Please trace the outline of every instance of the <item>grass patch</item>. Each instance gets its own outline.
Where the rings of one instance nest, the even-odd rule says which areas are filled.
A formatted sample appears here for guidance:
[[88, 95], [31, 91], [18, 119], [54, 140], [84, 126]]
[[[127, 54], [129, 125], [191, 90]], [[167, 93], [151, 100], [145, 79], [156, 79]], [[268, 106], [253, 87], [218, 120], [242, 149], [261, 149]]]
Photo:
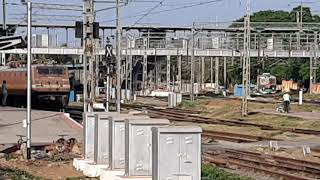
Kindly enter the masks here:
[[203, 165], [202, 168], [202, 180], [250, 180], [252, 179], [248, 177], [244, 177], [231, 173], [227, 172], [217, 167], [210, 165]]
[[185, 100], [187, 101], [182, 101], [180, 105], [179, 106], [179, 107], [189, 109], [187, 108], [192, 108], [197, 106], [198, 105], [199, 105], [198, 101], [195, 101], [193, 102], [189, 100]]
[[4, 168], [0, 168], [0, 179], [5, 178], [3, 179], [20, 180], [45, 180], [45, 179], [38, 177], [36, 177], [24, 171], [15, 169]]
[[180, 105], [179, 106], [179, 107], [188, 109], [189, 108], [195, 107], [197, 104], [195, 102], [189, 101], [182, 101]]
[[255, 115], [249, 116], [245, 118], [245, 120], [260, 124], [267, 125], [271, 125], [275, 127], [299, 127], [303, 121], [301, 118], [298, 118], [286, 116], [277, 115], [261, 114], [257, 114]]

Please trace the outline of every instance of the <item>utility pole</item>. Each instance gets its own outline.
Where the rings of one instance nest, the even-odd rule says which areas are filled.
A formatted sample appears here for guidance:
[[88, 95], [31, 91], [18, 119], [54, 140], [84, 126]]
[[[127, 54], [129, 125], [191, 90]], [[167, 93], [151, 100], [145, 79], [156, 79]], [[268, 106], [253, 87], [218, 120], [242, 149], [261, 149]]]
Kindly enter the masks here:
[[219, 92], [219, 63], [220, 65], [219, 61], [219, 57], [215, 57], [215, 94], [218, 94]]
[[[93, 29], [93, 25], [95, 20], [94, 7], [94, 1], [92, 0], [84, 0], [84, 4], [83, 9], [84, 13], [83, 26], [83, 93], [84, 109], [84, 113], [88, 112], [93, 110], [92, 105], [93, 105], [94, 91], [94, 85], [93, 70], [94, 50], [95, 46], [94, 44]], [[88, 94], [88, 79], [90, 82], [90, 94], [89, 98], [87, 98]], [[87, 70], [88, 62], [89, 60], [89, 76]], [[88, 105], [88, 100], [90, 97], [90, 102]]]
[[121, 104], [121, 77], [120, 79], [121, 73], [121, 46], [120, 48], [121, 42], [121, 34], [120, 17], [120, 0], [116, 0], [116, 30], [117, 28], [116, 35], [116, 52], [117, 68], [117, 72], [116, 70], [117, 76], [117, 89], [116, 87], [117, 95], [117, 112], [121, 113], [120, 112]]
[[155, 47], [154, 51], [154, 55], [155, 69], [155, 78], [156, 76], [155, 81], [155, 89], [158, 89], [159, 87], [159, 62], [157, 60], [157, 51]]
[[213, 80], [213, 57], [210, 57], [210, 83], [211, 83], [210, 87], [212, 88]]
[[133, 64], [132, 49], [133, 43], [132, 45], [133, 40], [130, 39], [130, 46], [129, 53], [130, 51], [129, 60], [129, 83], [130, 81], [129, 85], [129, 89], [130, 95], [129, 100], [131, 101], [133, 100], [132, 96], [133, 98], [133, 82], [132, 78]]
[[166, 82], [167, 86], [167, 90], [170, 91], [171, 91], [171, 85], [170, 81], [171, 83], [171, 77], [170, 79], [171, 75], [171, 59], [169, 58], [172, 58], [168, 55], [166, 59], [167, 61], [167, 65], [166, 63], [167, 67], [166, 74], [167, 80], [167, 84]]
[[32, 37], [32, 3], [31, 1], [27, 1], [27, 39], [28, 37], [27, 46], [27, 159], [30, 160], [31, 158], [31, 93], [32, 87], [31, 77], [31, 73], [32, 53], [31, 49]]
[[314, 56], [310, 57], [310, 78], [309, 93], [312, 94], [314, 93], [312, 91], [313, 87], [313, 86], [316, 82], [316, 77], [318, 66], [317, 68], [318, 51], [319, 47], [318, 49], [318, 35], [319, 35], [317, 31], [315, 31], [314, 34], [314, 40], [313, 55]]
[[194, 102], [194, 63], [195, 49], [194, 45], [195, 37], [194, 38], [195, 34], [195, 25], [193, 22], [192, 31], [192, 38], [191, 45], [192, 49], [191, 56], [191, 83], [190, 81], [191, 91], [190, 96], [191, 102]]
[[224, 87], [226, 91], [227, 88], [227, 57], [224, 57], [224, 62], [223, 60], [224, 68]]
[[[128, 100], [127, 96], [128, 92], [128, 67], [129, 65], [128, 46], [126, 50], [125, 65], [125, 74], [124, 72], [125, 76], [125, 95], [124, 99], [126, 103]], [[129, 44], [130, 46], [130, 43]]]
[[148, 59], [147, 55], [148, 41], [148, 39], [146, 38], [144, 38], [144, 49], [143, 62], [143, 66], [142, 81], [142, 88], [143, 96], [145, 96], [147, 91], [146, 92], [148, 81], [147, 83], [148, 77], [148, 71], [147, 69], [148, 65], [147, 67], [148, 62], [147, 57]]
[[242, 90], [242, 107], [241, 105], [242, 112], [242, 116], [247, 116], [248, 114], [248, 97], [250, 89], [249, 85], [250, 81], [249, 82], [250, 76], [250, 30], [251, 32], [250, 23], [250, 0], [247, 0], [247, 11], [246, 13], [247, 15], [244, 20], [244, 36], [243, 63], [242, 62], [243, 67], [243, 71]]
[[303, 20], [303, 4], [301, 1], [300, 10], [300, 28], [302, 29], [300, 29], [302, 32]]
[[205, 83], [205, 57], [201, 57], [201, 62], [198, 63], [201, 63], [201, 89], [204, 89]]
[[179, 49], [177, 49], [177, 59], [178, 63], [177, 61], [178, 67], [178, 85], [179, 83], [178, 87], [179, 85], [178, 89], [178, 92], [181, 93], [182, 89], [182, 64], [181, 60], [182, 62], [182, 57], [179, 53]]
[[7, 30], [6, 25], [6, 0], [1, 1], [3, 2], [3, 29], [5, 33], [6, 36], [7, 34], [6, 28]]

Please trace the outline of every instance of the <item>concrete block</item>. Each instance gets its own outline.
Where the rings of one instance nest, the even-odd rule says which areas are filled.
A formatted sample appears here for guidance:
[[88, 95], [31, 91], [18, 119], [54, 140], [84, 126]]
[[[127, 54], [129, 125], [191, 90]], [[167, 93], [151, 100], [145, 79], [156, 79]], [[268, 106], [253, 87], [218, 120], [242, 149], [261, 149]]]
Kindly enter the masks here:
[[103, 103], [93, 103], [93, 108], [96, 110], [104, 110], [105, 108]]
[[108, 165], [98, 165], [91, 163], [86, 163], [84, 166], [83, 173], [85, 176], [90, 177], [99, 177], [101, 174], [103, 169], [107, 169], [108, 167]]
[[113, 179], [109, 179], [112, 180], [152, 180], [152, 177], [151, 176], [147, 176], [135, 177], [121, 176], [117, 176]]
[[93, 161], [79, 158], [75, 158], [73, 161], [73, 165], [75, 169], [79, 171], [83, 171], [84, 167], [87, 163], [93, 163]]
[[278, 144], [278, 141], [269, 141], [269, 148], [274, 151], [278, 151], [280, 148]]
[[178, 105], [181, 104], [183, 99], [182, 98], [182, 94], [181, 93], [177, 93], [176, 96], [177, 99], [176, 102]]
[[303, 155], [306, 156], [310, 154], [311, 154], [311, 148], [308, 146], [304, 146], [302, 147]]
[[125, 172], [124, 170], [116, 170], [102, 169], [100, 177], [100, 180], [113, 180], [117, 177], [115, 176], [122, 176], [126, 173]]

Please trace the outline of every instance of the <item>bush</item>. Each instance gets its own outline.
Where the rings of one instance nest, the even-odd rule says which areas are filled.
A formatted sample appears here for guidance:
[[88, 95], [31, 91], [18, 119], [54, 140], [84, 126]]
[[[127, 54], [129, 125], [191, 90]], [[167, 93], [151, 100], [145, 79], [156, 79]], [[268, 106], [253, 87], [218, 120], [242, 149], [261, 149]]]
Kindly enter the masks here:
[[186, 101], [182, 101], [180, 105], [179, 106], [183, 108], [191, 108], [196, 106], [196, 103], [188, 100]]
[[250, 178], [246, 177], [242, 177], [238, 175], [227, 172], [217, 167], [210, 165], [203, 165], [202, 168], [202, 180], [250, 180]]

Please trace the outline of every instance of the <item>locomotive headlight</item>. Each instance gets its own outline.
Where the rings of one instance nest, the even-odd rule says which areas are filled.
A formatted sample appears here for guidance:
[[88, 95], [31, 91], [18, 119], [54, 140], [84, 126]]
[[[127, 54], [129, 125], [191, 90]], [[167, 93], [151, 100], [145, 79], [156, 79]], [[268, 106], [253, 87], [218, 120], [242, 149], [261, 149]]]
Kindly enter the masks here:
[[55, 96], [50, 96], [50, 100], [54, 101], [56, 99]]

